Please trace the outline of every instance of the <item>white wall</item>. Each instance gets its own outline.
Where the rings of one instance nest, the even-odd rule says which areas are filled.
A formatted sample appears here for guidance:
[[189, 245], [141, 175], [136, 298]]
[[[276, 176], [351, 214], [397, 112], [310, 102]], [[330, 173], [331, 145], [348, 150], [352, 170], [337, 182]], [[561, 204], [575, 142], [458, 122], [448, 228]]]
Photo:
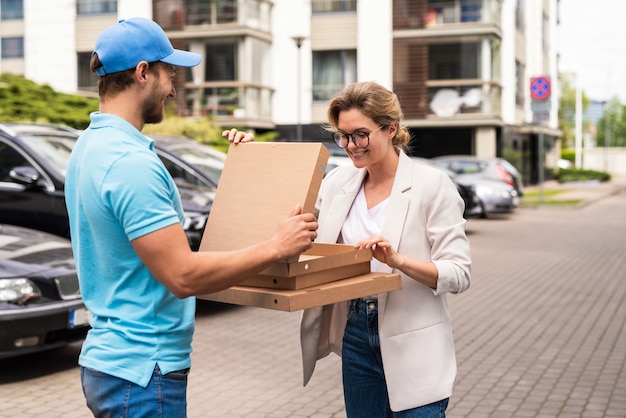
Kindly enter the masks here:
[[121, 20], [123, 18], [125, 19], [135, 17], [142, 17], [146, 18], [151, 19], [153, 18], [152, 11], [152, 0], [118, 0], [118, 16]]
[[[272, 116], [275, 124], [296, 124], [298, 120], [298, 97], [300, 97], [300, 123], [305, 124], [310, 123], [311, 107], [312, 64], [311, 59], [310, 32], [311, 9], [309, 0], [279, 0], [274, 2], [274, 6], [272, 10], [272, 19], [273, 41], [271, 53], [272, 57], [271, 72], [273, 76], [272, 84], [275, 88], [272, 104]], [[299, 52], [292, 36], [306, 36]], [[298, 53], [300, 53], [300, 65], [301, 87], [300, 93], [298, 96]]]
[[[76, 21], [76, 0], [24, 0], [24, 41], [25, 61], [24, 76], [38, 83], [48, 84], [56, 90], [64, 92], [73, 93], [77, 90], [77, 84]], [[111, 17], [111, 25], [119, 18], [126, 18], [138, 16], [152, 18], [152, 0], [118, 0], [118, 17]]]
[[359, 81], [376, 81], [391, 90], [393, 86], [393, 75], [392, 0], [380, 0], [372, 1], [360, 0], [357, 4], [357, 77]]
[[613, 148], [584, 148], [583, 153], [583, 168], [601, 171], [605, 171], [613, 175], [626, 176], [626, 148], [621, 148], [615, 147]]
[[52, 2], [48, 0], [24, 0], [24, 30], [25, 34], [24, 45], [25, 77], [38, 83], [47, 84], [60, 91], [71, 92], [76, 91], [77, 73], [77, 61], [75, 43], [75, 27], [74, 22], [76, 14], [75, 0], [59, 0]]

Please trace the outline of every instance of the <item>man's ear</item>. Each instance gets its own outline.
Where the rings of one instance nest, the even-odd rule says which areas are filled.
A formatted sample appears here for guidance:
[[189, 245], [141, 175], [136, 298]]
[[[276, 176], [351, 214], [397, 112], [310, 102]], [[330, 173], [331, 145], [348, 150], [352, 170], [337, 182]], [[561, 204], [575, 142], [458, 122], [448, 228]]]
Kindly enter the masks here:
[[135, 68], [135, 76], [139, 83], [148, 81], [147, 80], [147, 75], [149, 71], [149, 66], [148, 62], [144, 61], [141, 61]]

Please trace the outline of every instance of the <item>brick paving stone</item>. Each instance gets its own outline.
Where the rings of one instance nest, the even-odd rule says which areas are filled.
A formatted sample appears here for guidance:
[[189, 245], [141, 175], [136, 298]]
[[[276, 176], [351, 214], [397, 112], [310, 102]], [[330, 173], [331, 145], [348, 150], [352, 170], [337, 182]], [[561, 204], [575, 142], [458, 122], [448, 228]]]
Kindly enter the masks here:
[[[567, 185], [586, 201], [575, 208], [552, 207], [520, 208], [513, 215], [484, 220], [470, 219], [467, 225], [473, 256], [473, 284], [466, 294], [449, 296], [459, 367], [458, 378], [448, 412], [449, 418], [572, 417], [626, 417], [626, 282], [625, 278], [626, 179], [616, 179], [609, 185]], [[341, 385], [340, 361], [334, 354], [319, 362], [312, 380], [306, 388], [302, 386], [298, 328], [300, 314], [199, 302], [188, 396], [188, 418], [255, 417], [282, 418], [286, 417], [345, 418]], [[51, 352], [0, 361], [0, 418], [61, 417], [90, 417], [82, 396], [77, 365], [79, 343]]]

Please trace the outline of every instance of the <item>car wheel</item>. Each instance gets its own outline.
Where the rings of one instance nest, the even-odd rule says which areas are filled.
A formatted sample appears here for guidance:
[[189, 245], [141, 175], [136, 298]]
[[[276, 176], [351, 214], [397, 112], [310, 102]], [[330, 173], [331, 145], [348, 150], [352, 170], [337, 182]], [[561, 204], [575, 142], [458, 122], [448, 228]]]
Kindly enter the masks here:
[[481, 201], [479, 202], [481, 210], [480, 217], [482, 219], [486, 219], [488, 218], [488, 214], [485, 208], [485, 206], [483, 202]]

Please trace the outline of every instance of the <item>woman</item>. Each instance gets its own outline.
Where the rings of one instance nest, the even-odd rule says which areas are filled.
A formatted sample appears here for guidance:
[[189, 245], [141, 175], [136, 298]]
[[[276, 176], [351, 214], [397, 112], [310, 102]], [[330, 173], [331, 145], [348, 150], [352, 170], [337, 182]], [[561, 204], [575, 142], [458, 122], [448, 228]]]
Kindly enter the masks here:
[[450, 316], [446, 297], [447, 293], [461, 293], [469, 287], [471, 262], [469, 243], [465, 234], [464, 203], [449, 177], [438, 169], [413, 163], [403, 150], [408, 144], [411, 135], [401, 124], [403, 114], [396, 95], [373, 81], [349, 85], [331, 101], [328, 116], [333, 138], [352, 160], [354, 166], [342, 166], [331, 171], [323, 181], [318, 200], [319, 225], [317, 242], [353, 244], [357, 248], [373, 249], [372, 271], [398, 273], [402, 278], [402, 290], [307, 310], [302, 314], [301, 337], [305, 386], [311, 377], [317, 360], [333, 352], [341, 356], [345, 405], [348, 417], [444, 417], [456, 374], [456, 365]]

